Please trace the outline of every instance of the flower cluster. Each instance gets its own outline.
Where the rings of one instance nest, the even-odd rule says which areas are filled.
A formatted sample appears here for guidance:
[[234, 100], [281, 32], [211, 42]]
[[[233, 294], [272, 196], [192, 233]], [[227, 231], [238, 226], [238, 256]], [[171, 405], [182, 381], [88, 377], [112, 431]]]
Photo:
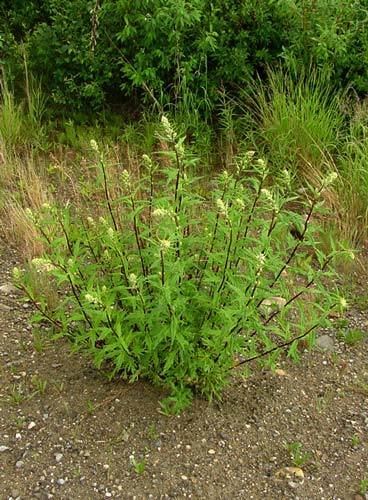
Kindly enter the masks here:
[[216, 198], [216, 205], [218, 210], [220, 214], [226, 217], [228, 216], [228, 207], [222, 199], [218, 198], [217, 200]]
[[47, 259], [41, 258], [35, 258], [31, 261], [34, 268], [35, 268], [37, 272], [49, 272], [55, 269], [55, 265], [51, 263], [51, 261]]
[[91, 304], [95, 304], [96, 305], [100, 303], [100, 301], [97, 296], [93, 295], [94, 294], [87, 293], [84, 297], [87, 302]]
[[91, 148], [97, 153], [99, 153], [99, 148], [97, 143], [96, 140], [92, 139], [91, 138], [90, 144]]
[[128, 277], [129, 284], [132, 289], [135, 290], [137, 289], [137, 277], [134, 273], [130, 273]]
[[168, 119], [164, 114], [161, 119], [161, 122], [166, 138], [172, 141], [173, 141], [176, 139], [177, 135]]

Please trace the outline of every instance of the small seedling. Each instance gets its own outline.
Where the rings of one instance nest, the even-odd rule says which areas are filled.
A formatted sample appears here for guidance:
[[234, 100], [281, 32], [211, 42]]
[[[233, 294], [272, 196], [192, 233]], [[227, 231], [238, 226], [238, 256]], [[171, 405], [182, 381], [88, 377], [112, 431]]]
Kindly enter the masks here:
[[135, 455], [131, 455], [130, 458], [130, 462], [133, 467], [136, 474], [142, 474], [145, 470], [146, 463], [145, 459], [144, 459], [137, 461], [134, 456]]
[[360, 442], [360, 437], [356, 434], [354, 434], [351, 439], [352, 446], [355, 447], [359, 446]]
[[311, 454], [308, 452], [304, 452], [302, 449], [302, 444], [299, 442], [294, 442], [286, 444], [286, 448], [290, 455], [292, 462], [295, 467], [301, 467], [307, 463], [311, 458]]
[[41, 395], [45, 393], [47, 385], [47, 381], [36, 375], [34, 375], [31, 380], [31, 382], [37, 393], [41, 394]]
[[332, 402], [334, 397], [334, 393], [332, 389], [328, 388], [325, 393], [317, 398], [317, 411], [320, 413], [324, 411], [327, 407]]
[[46, 348], [46, 343], [45, 338], [39, 330], [35, 330], [33, 333], [33, 347], [37, 353], [43, 353]]
[[335, 321], [335, 327], [338, 329], [343, 329], [347, 327], [348, 327], [349, 322], [348, 321], [346, 318], [340, 318]]
[[354, 345], [360, 342], [364, 339], [365, 335], [365, 334], [362, 330], [356, 329], [350, 329], [352, 330], [347, 330], [343, 335], [343, 340], [346, 344], [350, 345]]
[[367, 396], [368, 396], [368, 383], [367, 383], [360, 381], [358, 384], [358, 385], [360, 392], [361, 392]]
[[26, 417], [22, 416], [17, 416], [15, 419], [15, 425], [17, 428], [18, 429], [23, 429], [25, 426], [26, 421]]
[[54, 385], [57, 390], [59, 393], [63, 392], [64, 388], [64, 384], [65, 385], [63, 381], [54, 381]]
[[23, 386], [14, 384], [11, 390], [9, 395], [9, 399], [10, 403], [14, 405], [18, 405], [22, 403], [25, 398], [22, 387]]
[[362, 495], [366, 495], [368, 492], [368, 478], [366, 477], [360, 481], [360, 492]]
[[87, 410], [90, 415], [94, 414], [95, 410], [96, 410], [96, 406], [93, 401], [89, 400], [87, 400]]
[[158, 439], [159, 435], [159, 434], [155, 425], [156, 424], [152, 424], [148, 427], [147, 431], [147, 435], [149, 439], [153, 441]]

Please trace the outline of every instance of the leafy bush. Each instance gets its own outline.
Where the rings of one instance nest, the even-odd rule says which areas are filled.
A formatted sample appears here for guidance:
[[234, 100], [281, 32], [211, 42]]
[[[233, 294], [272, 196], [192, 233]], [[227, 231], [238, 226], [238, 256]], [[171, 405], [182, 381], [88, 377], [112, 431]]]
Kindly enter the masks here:
[[74, 0], [38, 2], [13, 2], [3, 8], [3, 21], [0, 27], [0, 50], [3, 43], [4, 58], [13, 60], [12, 52], [14, 45], [26, 43], [31, 68], [43, 81], [56, 103], [74, 109], [100, 108], [107, 103], [119, 103], [137, 97], [163, 107], [171, 103], [185, 111], [211, 113], [218, 101], [220, 89], [237, 95], [239, 88], [247, 87], [251, 78], [256, 72], [263, 75], [267, 66], [283, 60], [287, 65], [296, 60], [300, 66], [308, 67], [312, 64], [322, 68], [336, 86], [350, 84], [359, 92], [367, 92], [367, 64], [368, 32], [365, 0], [346, 1], [342, 0], [251, 0], [243, 1], [197, 0], [189, 2], [182, 0], [117, 0]]
[[159, 139], [166, 144], [166, 157], [157, 163], [144, 156], [144, 176], [135, 179], [125, 169], [121, 174], [121, 193], [112, 200], [108, 179], [108, 169], [95, 141], [90, 141], [99, 163], [101, 185], [105, 192], [107, 216], [96, 220], [70, 208], [58, 209], [47, 206], [39, 213], [28, 212], [49, 249], [44, 258], [33, 260], [32, 267], [48, 275], [60, 292], [60, 302], [54, 309], [47, 306], [48, 302], [17, 268], [14, 272], [16, 282], [32, 300], [38, 311], [34, 318], [37, 322], [47, 321], [53, 325], [59, 336], [67, 337], [77, 349], [87, 351], [98, 367], [103, 367], [132, 381], [143, 377], [171, 389], [171, 395], [162, 402], [163, 412], [177, 412], [190, 403], [194, 390], [208, 398], [219, 397], [234, 368], [259, 358], [272, 367], [284, 348], [293, 359], [298, 359], [298, 344], [303, 339], [313, 343], [313, 330], [326, 318], [330, 308], [340, 304], [337, 294], [328, 293], [321, 278], [330, 275], [329, 264], [333, 255], [325, 256], [315, 249], [317, 230], [310, 221], [321, 202], [321, 193], [335, 177], [331, 174], [317, 190], [313, 189], [304, 204], [304, 213], [295, 213], [288, 208], [295, 199], [290, 192], [290, 177], [286, 171], [278, 186], [270, 187], [267, 166], [262, 159], [255, 160], [252, 151], [239, 158], [233, 174], [225, 171], [207, 185], [208, 197], [198, 195], [199, 180], [191, 174], [196, 160], [185, 153], [184, 137], [179, 137], [166, 118], [163, 118]]

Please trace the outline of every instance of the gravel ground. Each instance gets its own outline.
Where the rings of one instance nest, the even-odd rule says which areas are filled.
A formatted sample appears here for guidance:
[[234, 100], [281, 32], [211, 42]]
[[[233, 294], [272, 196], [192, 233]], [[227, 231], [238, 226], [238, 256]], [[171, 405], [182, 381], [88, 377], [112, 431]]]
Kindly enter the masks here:
[[[158, 412], [162, 392], [144, 383], [128, 384], [118, 380], [109, 381], [99, 372], [93, 369], [87, 359], [71, 353], [64, 342], [49, 343], [44, 331], [32, 331], [29, 321], [32, 310], [11, 287], [10, 271], [18, 259], [11, 250], [2, 248], [0, 259], [0, 499], [101, 499], [105, 498], [144, 499], [200, 498], [207, 499], [368, 499], [363, 489], [368, 489], [368, 305], [365, 299], [368, 278], [356, 275], [356, 305], [352, 306], [345, 320], [335, 318], [336, 328], [319, 333], [320, 349], [305, 354], [296, 366], [284, 358], [276, 372], [255, 369], [248, 379], [237, 373], [220, 404], [198, 400], [179, 417], [166, 417]], [[352, 346], [341, 340], [341, 331], [352, 327], [364, 332], [364, 338]]]

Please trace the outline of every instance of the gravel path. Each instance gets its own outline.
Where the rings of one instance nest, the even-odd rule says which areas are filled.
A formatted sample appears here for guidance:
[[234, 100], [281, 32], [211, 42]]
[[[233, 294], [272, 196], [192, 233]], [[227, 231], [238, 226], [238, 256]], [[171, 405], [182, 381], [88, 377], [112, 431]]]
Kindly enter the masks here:
[[[214, 499], [348, 499], [361, 500], [368, 497], [364, 492], [364, 485], [368, 489], [368, 305], [362, 299], [349, 311], [346, 322], [336, 318], [336, 329], [320, 333], [319, 343], [324, 349], [304, 354], [300, 363], [295, 366], [285, 359], [275, 373], [257, 370], [249, 377], [235, 376], [220, 405], [199, 400], [179, 417], [167, 417], [159, 413], [157, 404], [163, 393], [144, 383], [127, 384], [118, 380], [110, 382], [101, 373], [94, 370], [87, 359], [71, 353], [64, 342], [50, 343], [44, 331], [32, 331], [29, 321], [31, 313], [30, 308], [11, 287], [10, 271], [17, 261], [15, 254], [3, 247], [0, 257], [0, 499], [100, 499], [107, 498], [166, 499], [183, 498]], [[351, 346], [341, 341], [341, 332], [355, 328], [364, 333], [364, 339]], [[366, 281], [362, 277], [361, 290], [366, 289]]]

